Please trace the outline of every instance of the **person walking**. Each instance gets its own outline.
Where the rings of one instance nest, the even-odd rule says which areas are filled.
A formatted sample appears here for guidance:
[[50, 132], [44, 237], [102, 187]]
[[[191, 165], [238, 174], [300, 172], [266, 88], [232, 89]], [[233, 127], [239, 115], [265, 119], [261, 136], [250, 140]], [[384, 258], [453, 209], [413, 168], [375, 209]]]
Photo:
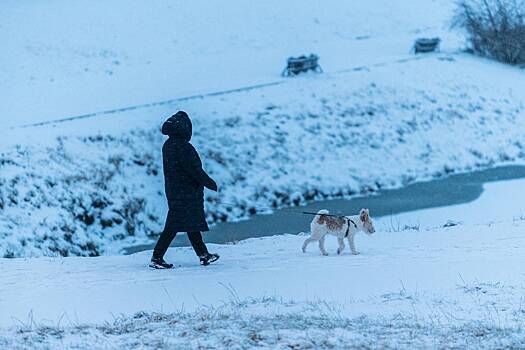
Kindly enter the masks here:
[[169, 137], [165, 142], [162, 149], [165, 184], [165, 190], [169, 208], [164, 229], [155, 246], [149, 267], [157, 269], [167, 269], [172, 268], [173, 264], [167, 263], [164, 259], [164, 255], [178, 232], [186, 232], [190, 242], [202, 265], [207, 265], [219, 259], [219, 255], [209, 253], [203, 241], [201, 232], [209, 230], [205, 217], [204, 208], [204, 187], [217, 192], [217, 183], [203, 170], [201, 160], [196, 150], [190, 142], [192, 134], [192, 124], [188, 114], [183, 111], [179, 111], [165, 121], [162, 127], [161, 133]]

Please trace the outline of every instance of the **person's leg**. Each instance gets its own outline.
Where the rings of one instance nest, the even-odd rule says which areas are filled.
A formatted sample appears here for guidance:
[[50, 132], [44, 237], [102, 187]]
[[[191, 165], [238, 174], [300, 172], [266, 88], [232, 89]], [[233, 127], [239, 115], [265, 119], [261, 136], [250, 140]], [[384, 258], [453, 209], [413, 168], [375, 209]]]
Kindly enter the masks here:
[[165, 229], [162, 233], [157, 242], [153, 252], [153, 258], [158, 259], [163, 259], [164, 256], [171, 243], [175, 237], [177, 233], [178, 232], [173, 232], [165, 228]]
[[201, 257], [209, 253], [206, 246], [203, 241], [201, 232], [197, 231], [195, 232], [188, 232], [187, 234], [191, 244], [197, 256]]
[[[159, 259], [163, 259], [163, 258], [171, 243], [177, 234], [177, 230], [175, 228], [174, 218], [175, 218], [173, 211], [170, 209], [167, 214], [165, 225], [162, 233], [157, 242], [153, 252], [153, 258]], [[171, 207], [170, 203], [167, 204]]]

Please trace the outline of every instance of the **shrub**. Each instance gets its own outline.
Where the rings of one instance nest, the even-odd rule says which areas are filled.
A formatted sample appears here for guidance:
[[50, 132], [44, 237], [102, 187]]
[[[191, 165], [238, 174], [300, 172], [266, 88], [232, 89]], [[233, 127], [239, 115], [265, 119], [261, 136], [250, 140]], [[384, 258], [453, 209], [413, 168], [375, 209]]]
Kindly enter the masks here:
[[469, 45], [469, 49], [473, 52], [482, 56], [489, 57], [505, 63], [516, 64], [525, 64], [525, 2], [522, 0], [459, 0], [458, 7], [453, 22], [453, 27], [462, 28], [467, 32]]

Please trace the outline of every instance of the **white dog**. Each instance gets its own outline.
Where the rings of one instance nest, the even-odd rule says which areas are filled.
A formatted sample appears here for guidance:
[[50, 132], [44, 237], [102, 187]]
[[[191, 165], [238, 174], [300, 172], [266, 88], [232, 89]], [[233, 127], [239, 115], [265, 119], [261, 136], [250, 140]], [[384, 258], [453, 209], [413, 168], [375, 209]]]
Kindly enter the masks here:
[[343, 216], [329, 215], [329, 210], [320, 210], [311, 222], [311, 235], [304, 243], [302, 247], [303, 252], [306, 252], [307, 245], [314, 241], [318, 241], [320, 250], [323, 255], [327, 255], [324, 244], [326, 235], [331, 234], [337, 237], [339, 246], [337, 252], [339, 255], [343, 252], [345, 245], [343, 240], [347, 237], [352, 254], [356, 255], [359, 254], [355, 249], [354, 238], [357, 232], [362, 231], [370, 235], [376, 231], [370, 218], [368, 209], [361, 209], [360, 214], [353, 216]]

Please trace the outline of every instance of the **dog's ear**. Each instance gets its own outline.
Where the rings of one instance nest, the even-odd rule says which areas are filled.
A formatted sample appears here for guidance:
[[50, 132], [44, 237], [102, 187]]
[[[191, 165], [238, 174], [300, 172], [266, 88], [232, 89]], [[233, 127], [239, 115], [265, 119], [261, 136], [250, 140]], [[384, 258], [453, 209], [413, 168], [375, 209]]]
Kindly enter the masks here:
[[360, 220], [363, 222], [367, 222], [369, 218], [369, 213], [368, 209], [361, 209], [360, 214]]

